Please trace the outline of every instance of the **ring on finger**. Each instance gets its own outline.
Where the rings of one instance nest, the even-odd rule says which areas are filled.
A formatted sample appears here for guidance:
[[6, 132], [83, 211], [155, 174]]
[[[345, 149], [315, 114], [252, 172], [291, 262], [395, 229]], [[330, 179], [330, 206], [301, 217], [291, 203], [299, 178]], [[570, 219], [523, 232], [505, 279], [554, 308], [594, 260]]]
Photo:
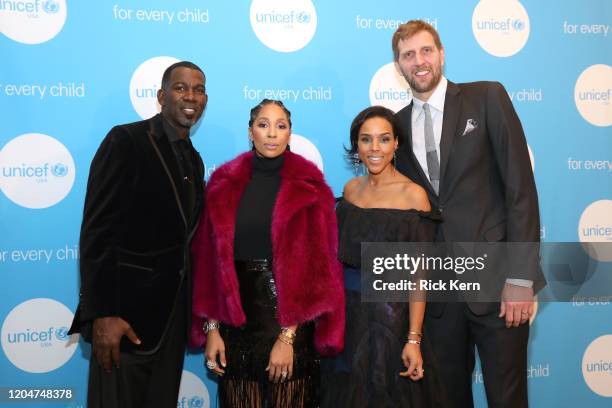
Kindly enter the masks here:
[[207, 360], [206, 363], [207, 368], [212, 370], [217, 367], [217, 363], [211, 360]]
[[286, 371], [282, 371], [281, 374], [281, 376], [283, 380], [287, 378], [288, 374], [288, 372]]

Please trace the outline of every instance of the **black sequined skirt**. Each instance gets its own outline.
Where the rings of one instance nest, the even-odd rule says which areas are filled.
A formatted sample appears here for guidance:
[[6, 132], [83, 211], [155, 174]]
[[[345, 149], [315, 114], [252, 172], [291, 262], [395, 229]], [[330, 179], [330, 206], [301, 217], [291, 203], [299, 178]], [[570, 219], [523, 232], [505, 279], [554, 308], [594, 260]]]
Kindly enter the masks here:
[[221, 379], [219, 386], [219, 397], [221, 407], [318, 407], [319, 379], [319, 358], [314, 348], [313, 341], [314, 327], [312, 323], [300, 324], [294, 343], [294, 363], [292, 379], [276, 384], [269, 381], [267, 369], [270, 353], [281, 329], [276, 317], [277, 307], [277, 296], [273, 273], [271, 269], [271, 261], [267, 260], [235, 261], [237, 276], [239, 281], [241, 301], [246, 317], [246, 324], [240, 327], [221, 326], [221, 335], [225, 343], [227, 364], [226, 373]]

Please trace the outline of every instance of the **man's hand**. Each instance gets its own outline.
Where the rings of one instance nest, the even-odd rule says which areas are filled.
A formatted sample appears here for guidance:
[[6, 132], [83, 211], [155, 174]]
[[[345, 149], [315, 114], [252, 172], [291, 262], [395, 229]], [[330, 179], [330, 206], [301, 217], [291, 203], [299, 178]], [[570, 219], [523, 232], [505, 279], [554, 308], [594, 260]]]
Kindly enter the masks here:
[[111, 363], [114, 363], [115, 367], [119, 368], [120, 364], [120, 344], [121, 338], [125, 335], [135, 344], [140, 345], [141, 341], [128, 323], [120, 317], [105, 317], [95, 319], [93, 323], [92, 350], [98, 362], [105, 371], [110, 373], [112, 367]]
[[508, 328], [512, 326], [516, 327], [527, 322], [533, 313], [534, 304], [533, 300], [534, 296], [532, 288], [519, 286], [507, 283], [505, 283], [502, 293], [500, 312], [499, 316], [500, 318], [505, 316], [506, 324]]

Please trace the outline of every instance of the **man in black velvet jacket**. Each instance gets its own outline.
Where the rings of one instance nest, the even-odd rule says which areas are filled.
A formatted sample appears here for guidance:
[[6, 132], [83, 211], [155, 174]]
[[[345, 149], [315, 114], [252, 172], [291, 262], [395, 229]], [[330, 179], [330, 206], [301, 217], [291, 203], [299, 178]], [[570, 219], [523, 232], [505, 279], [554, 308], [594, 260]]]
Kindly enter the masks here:
[[81, 280], [80, 301], [70, 332], [81, 332], [85, 340], [93, 343], [89, 374], [88, 407], [176, 407], [191, 312], [191, 289], [190, 240], [197, 225], [203, 202], [203, 162], [189, 140], [190, 130], [203, 113], [207, 102], [204, 72], [195, 64], [184, 61], [172, 65], [163, 74], [161, 87], [157, 95], [162, 113], [147, 120], [114, 127], [103, 141], [92, 162], [88, 181], [80, 241], [80, 270]]

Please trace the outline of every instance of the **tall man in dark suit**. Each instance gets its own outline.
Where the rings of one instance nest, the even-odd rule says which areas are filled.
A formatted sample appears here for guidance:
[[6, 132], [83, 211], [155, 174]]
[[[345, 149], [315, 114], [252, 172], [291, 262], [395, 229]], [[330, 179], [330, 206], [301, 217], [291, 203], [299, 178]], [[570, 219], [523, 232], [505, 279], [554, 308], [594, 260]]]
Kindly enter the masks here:
[[80, 239], [80, 268], [81, 282], [80, 303], [70, 332], [81, 332], [86, 341], [92, 342], [88, 392], [88, 407], [176, 407], [191, 312], [191, 288], [190, 241], [197, 225], [203, 202], [203, 162], [189, 140], [190, 130], [203, 113], [207, 102], [204, 72], [193, 63], [184, 61], [172, 65], [163, 73], [161, 88], [157, 95], [162, 113], [147, 120], [114, 127], [102, 142], [91, 164]]
[[[497, 82], [452, 83], [443, 76], [444, 51], [437, 32], [431, 25], [419, 20], [412, 20], [400, 26], [393, 36], [392, 44], [396, 67], [409, 83], [413, 94], [413, 102], [398, 113], [406, 140], [397, 157], [397, 168], [425, 188], [433, 207], [438, 209], [443, 218], [438, 235], [440, 242], [484, 242], [500, 241], [537, 243], [539, 239], [539, 213], [537, 195], [526, 142], [520, 121], [503, 86]], [[472, 407], [471, 375], [474, 368], [476, 346], [481, 362], [489, 407], [527, 407], [527, 349], [529, 330], [528, 322], [533, 310], [533, 295], [544, 283], [535, 255], [524, 268], [519, 268], [500, 278], [500, 303], [463, 302], [428, 303], [425, 329], [433, 348], [448, 407]]]

